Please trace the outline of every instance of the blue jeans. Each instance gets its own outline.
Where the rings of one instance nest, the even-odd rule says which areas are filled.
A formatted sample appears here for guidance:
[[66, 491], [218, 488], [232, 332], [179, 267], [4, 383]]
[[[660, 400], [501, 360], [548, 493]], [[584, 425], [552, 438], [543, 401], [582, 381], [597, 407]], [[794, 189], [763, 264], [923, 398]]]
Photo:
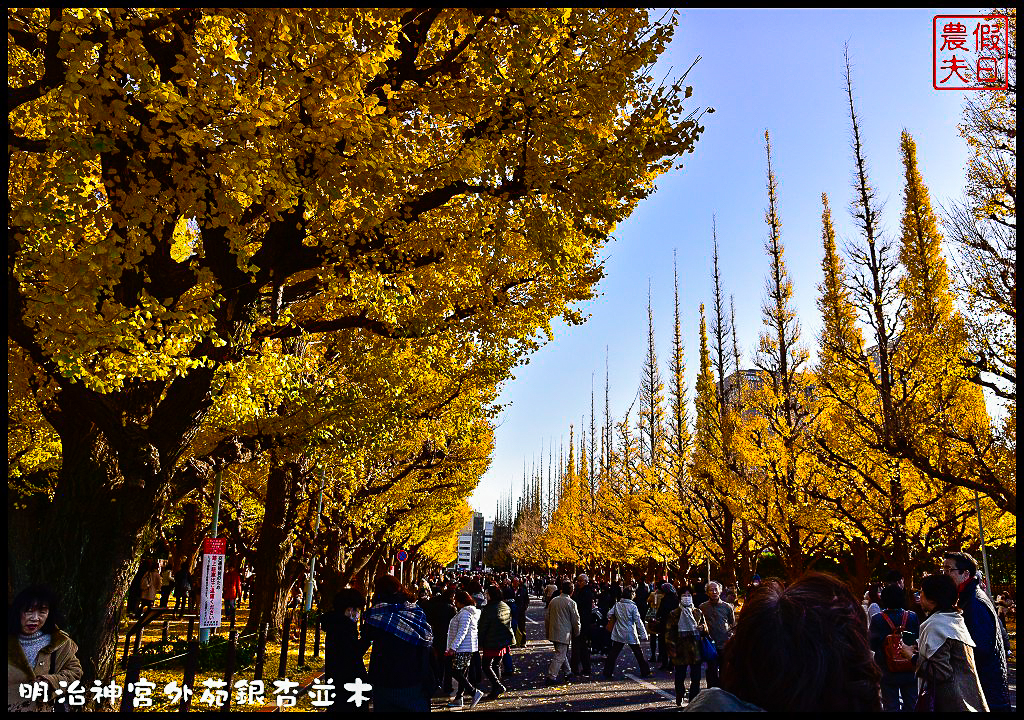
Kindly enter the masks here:
[[917, 679], [913, 678], [901, 684], [888, 684], [883, 682], [881, 686], [882, 711], [887, 712], [914, 712], [916, 704], [918, 691]]

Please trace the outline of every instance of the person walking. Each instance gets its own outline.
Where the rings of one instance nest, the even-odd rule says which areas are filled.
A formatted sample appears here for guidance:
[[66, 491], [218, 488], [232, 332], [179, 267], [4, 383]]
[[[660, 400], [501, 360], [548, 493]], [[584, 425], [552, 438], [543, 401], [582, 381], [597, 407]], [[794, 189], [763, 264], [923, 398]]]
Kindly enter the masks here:
[[979, 585], [977, 562], [965, 552], [950, 552], [945, 554], [942, 563], [942, 572], [954, 581], [958, 594], [957, 605], [962, 612], [963, 620], [975, 644], [974, 660], [989, 709], [994, 712], [1010, 711], [1007, 656], [1007, 639], [991, 600]]
[[[362, 593], [352, 588], [345, 588], [335, 595], [332, 609], [320, 616], [320, 623], [325, 635], [325, 655], [324, 672], [325, 680], [331, 682], [337, 687], [360, 680], [365, 681], [367, 677], [363, 657], [370, 644], [368, 640], [359, 638], [358, 625], [361, 612], [365, 604], [365, 599]], [[329, 710], [331, 712], [345, 712], [349, 709], [339, 692]], [[368, 703], [358, 709], [368, 711], [370, 707]]]
[[242, 584], [242, 578], [237, 566], [233, 563], [224, 574], [223, 583], [223, 597], [231, 627], [234, 627], [238, 600], [241, 594]]
[[949, 575], [936, 574], [924, 578], [921, 583], [921, 605], [929, 615], [920, 625], [920, 637], [916, 646], [900, 645], [901, 653], [914, 665], [919, 684], [917, 710], [941, 712], [989, 711], [975, 662], [975, 643], [956, 603], [958, 598], [956, 584]]
[[514, 642], [514, 635], [511, 629], [511, 610], [508, 605], [502, 598], [502, 589], [496, 585], [492, 585], [487, 588], [488, 604], [481, 610], [478, 623], [479, 646], [483, 656], [483, 670], [491, 685], [491, 692], [483, 698], [489, 700], [495, 699], [508, 689], [501, 683], [502, 668], [502, 659], [507, 656], [510, 647]]
[[178, 619], [181, 619], [183, 615], [188, 609], [190, 604], [191, 588], [192, 583], [191, 578], [191, 574], [188, 568], [188, 558], [181, 559], [180, 569], [175, 574], [175, 609]]
[[881, 612], [872, 617], [869, 624], [869, 637], [870, 645], [881, 673], [881, 687], [882, 707], [885, 712], [912, 711], [916, 708], [917, 688], [917, 681], [912, 667], [908, 665], [905, 669], [895, 667], [897, 658], [891, 658], [886, 654], [893, 651], [887, 648], [888, 638], [897, 633], [908, 633], [908, 639], [918, 637], [920, 622], [915, 612], [904, 609], [905, 593], [901, 588], [895, 585], [887, 585], [880, 593]]
[[724, 647], [736, 623], [734, 607], [720, 598], [721, 586], [717, 581], [709, 581], [705, 588], [709, 599], [698, 608], [705, 618], [709, 634], [718, 652], [718, 657], [712, 661], [707, 661], [707, 681], [708, 687], [717, 687], [719, 683], [719, 672]]
[[[65, 624], [55, 594], [47, 586], [37, 585], [24, 589], [11, 602], [8, 612], [8, 712], [42, 712], [55, 710], [57, 699], [55, 692], [64, 681], [64, 689], [82, 679], [83, 669], [77, 657], [77, 645], [59, 626]], [[44, 682], [46, 691], [44, 697], [35, 696], [23, 697], [21, 690], [22, 685], [33, 685]]]
[[688, 588], [684, 587], [680, 589], [680, 599], [679, 606], [669, 614], [667, 619], [666, 640], [669, 658], [674, 668], [675, 694], [677, 706], [681, 706], [684, 694], [687, 668], [690, 674], [690, 685], [687, 697], [688, 701], [693, 700], [700, 691], [701, 671], [700, 634], [707, 631], [706, 623], [699, 609], [694, 606], [693, 597]]
[[433, 639], [431, 628], [422, 610], [393, 575], [381, 575], [375, 581], [373, 605], [364, 617], [362, 637], [371, 642], [371, 652], [368, 676], [369, 682], [372, 686], [373, 712], [429, 712], [431, 695], [436, 687], [436, 679], [430, 662]]
[[174, 575], [169, 560], [165, 560], [161, 574], [160, 603], [160, 608], [167, 608], [169, 605], [169, 600], [174, 587]]
[[435, 661], [441, 669], [441, 676], [440, 692], [446, 697], [452, 694], [453, 690], [452, 679], [452, 658], [446, 654], [447, 633], [451, 621], [457, 612], [454, 602], [455, 589], [445, 589], [439, 594], [434, 596], [425, 610], [426, 615], [431, 626], [434, 638], [433, 647]]
[[869, 625], [872, 618], [879, 613], [882, 609], [880, 605], [880, 593], [878, 585], [873, 585], [865, 592], [863, 604]]
[[148, 610], [152, 608], [156, 602], [162, 583], [161, 574], [161, 560], [154, 560], [150, 559], [145, 561], [147, 568], [141, 579], [140, 588], [140, 596], [139, 611], [140, 617]]
[[514, 595], [516, 600], [517, 647], [521, 648], [526, 646], [526, 635], [527, 611], [530, 601], [530, 597], [526, 581], [515, 578], [513, 582]]
[[630, 585], [622, 589], [622, 596], [609, 612], [609, 617], [614, 619], [614, 625], [611, 634], [611, 647], [606, 658], [603, 675], [604, 679], [611, 679], [618, 655], [625, 645], [629, 646], [636, 660], [641, 677], [648, 677], [652, 674], [639, 643], [648, 639], [648, 634], [635, 602], [635, 591]]
[[663, 595], [656, 612], [655, 622], [659, 635], [659, 646], [658, 659], [660, 663], [659, 670], [672, 670], [668, 657], [665, 637], [668, 626], [668, 616], [680, 605], [679, 596], [671, 583], [665, 582], [662, 587]]
[[586, 678], [591, 678], [591, 656], [590, 641], [594, 634], [594, 621], [593, 612], [595, 604], [595, 597], [594, 590], [586, 574], [580, 574], [576, 579], [572, 597], [577, 606], [580, 619], [581, 633], [572, 640], [570, 665], [572, 672]]
[[449, 708], [460, 709], [464, 706], [464, 697], [467, 693], [471, 695], [471, 707], [475, 707], [483, 697], [483, 692], [472, 684], [467, 676], [472, 657], [478, 651], [478, 624], [481, 611], [477, 609], [475, 599], [465, 590], [460, 589], [455, 592], [454, 600], [457, 611], [449, 624], [446, 654], [453, 658], [452, 675], [458, 685], [455, 696], [448, 705]]
[[657, 622], [657, 615], [661, 600], [664, 598], [665, 594], [663, 589], [664, 581], [656, 583], [655, 588], [648, 597], [647, 602], [647, 610], [644, 616], [644, 620], [648, 622], [648, 626], [650, 641], [650, 653], [649, 662], [653, 665], [658, 659], [658, 643], [662, 629]]
[[545, 617], [546, 638], [554, 644], [554, 655], [548, 667], [547, 678], [548, 683], [557, 683], [559, 674], [564, 666], [567, 679], [572, 677], [568, 654], [572, 640], [581, 633], [581, 620], [576, 602], [570, 597], [573, 587], [572, 583], [566, 580], [561, 583], [560, 594], [552, 598], [548, 604]]
[[550, 577], [543, 589], [543, 600], [546, 606], [559, 592], [559, 587], [554, 577]]

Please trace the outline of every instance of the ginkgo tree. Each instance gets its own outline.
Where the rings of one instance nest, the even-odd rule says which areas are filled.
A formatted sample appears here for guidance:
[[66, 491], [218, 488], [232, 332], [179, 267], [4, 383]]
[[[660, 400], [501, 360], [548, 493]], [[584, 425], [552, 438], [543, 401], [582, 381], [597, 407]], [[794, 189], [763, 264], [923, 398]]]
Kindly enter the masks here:
[[[673, 35], [673, 22], [652, 22], [645, 11], [626, 9], [48, 9], [9, 9], [8, 177], [8, 337], [31, 364], [48, 399], [46, 419], [61, 441], [61, 463], [24, 487], [47, 487], [17, 498], [21, 509], [10, 515], [11, 583], [48, 580], [64, 595], [72, 630], [92, 673], [105, 676], [112, 665], [117, 606], [135, 569], [147, 528], [192, 471], [183, 464], [229, 366], [261, 352], [263, 341], [330, 332], [366, 332], [390, 339], [392, 348], [425, 348], [440, 334], [526, 353], [551, 334], [552, 317], [581, 322], [576, 306], [602, 274], [599, 253], [613, 228], [653, 189], [653, 179], [694, 147], [702, 128], [682, 107], [690, 88], [657, 85], [646, 73]], [[14, 541], [31, 535], [47, 537], [46, 545]]]

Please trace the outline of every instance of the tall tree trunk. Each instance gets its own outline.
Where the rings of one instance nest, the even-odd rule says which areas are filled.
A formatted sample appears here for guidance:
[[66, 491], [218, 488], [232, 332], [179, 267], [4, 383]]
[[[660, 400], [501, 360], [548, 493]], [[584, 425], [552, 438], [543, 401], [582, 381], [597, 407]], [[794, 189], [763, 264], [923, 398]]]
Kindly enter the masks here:
[[270, 622], [272, 634], [275, 638], [283, 623], [286, 603], [285, 588], [286, 569], [293, 552], [293, 543], [290, 537], [290, 532], [295, 513], [294, 504], [298, 481], [298, 472], [296, 467], [276, 462], [276, 456], [268, 474], [264, 517], [257, 541], [254, 584], [249, 618], [243, 633], [256, 632], [260, 624]]
[[331, 528], [328, 532], [328, 536], [324, 561], [320, 570], [320, 593], [321, 603], [324, 609], [332, 609], [335, 594], [344, 587], [344, 579], [345, 553], [341, 541], [341, 532], [336, 528]]
[[720, 560], [720, 570], [722, 574], [719, 581], [728, 586], [736, 583], [736, 560], [734, 532], [736, 523], [736, 517], [728, 508], [723, 505], [723, 535], [721, 542], [723, 556]]
[[53, 501], [39, 494], [23, 501], [8, 495], [8, 586], [16, 591], [35, 583], [44, 583], [55, 589], [67, 620], [66, 630], [79, 647], [78, 657], [82, 663], [87, 687], [96, 678], [105, 679], [113, 673], [121, 606], [136, 571], [147, 536], [154, 536], [154, 498], [162, 485], [162, 477], [121, 476], [121, 468], [103, 436], [87, 423], [77, 423], [77, 427], [61, 427], [62, 465]]
[[199, 509], [196, 504], [191, 502], [184, 506], [184, 514], [177, 539], [170, 555], [170, 565], [173, 572], [177, 572], [180, 568], [183, 561], [190, 556], [197, 546], [199, 535]]
[[892, 459], [890, 463], [890, 501], [891, 525], [893, 532], [893, 556], [892, 567], [900, 571], [904, 578], [912, 578], [912, 572], [907, 534], [907, 516], [905, 505], [904, 492], [900, 470], [901, 460]]
[[872, 568], [869, 544], [860, 539], [854, 539], [849, 540], [851, 560], [847, 565], [850, 578], [850, 584], [855, 594], [858, 598], [869, 582]]

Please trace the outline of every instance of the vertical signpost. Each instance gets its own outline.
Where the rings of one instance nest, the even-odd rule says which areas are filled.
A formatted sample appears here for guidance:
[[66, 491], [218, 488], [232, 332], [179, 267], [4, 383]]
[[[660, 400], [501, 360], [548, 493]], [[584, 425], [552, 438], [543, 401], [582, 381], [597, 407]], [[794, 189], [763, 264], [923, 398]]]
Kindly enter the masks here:
[[400, 583], [404, 584], [404, 563], [408, 558], [408, 554], [406, 550], [402, 549], [396, 553], [396, 559], [399, 564], [399, 577]]
[[201, 585], [200, 629], [218, 628], [221, 624], [222, 598], [223, 582], [226, 548], [226, 538], [206, 538], [203, 544], [203, 555]]

